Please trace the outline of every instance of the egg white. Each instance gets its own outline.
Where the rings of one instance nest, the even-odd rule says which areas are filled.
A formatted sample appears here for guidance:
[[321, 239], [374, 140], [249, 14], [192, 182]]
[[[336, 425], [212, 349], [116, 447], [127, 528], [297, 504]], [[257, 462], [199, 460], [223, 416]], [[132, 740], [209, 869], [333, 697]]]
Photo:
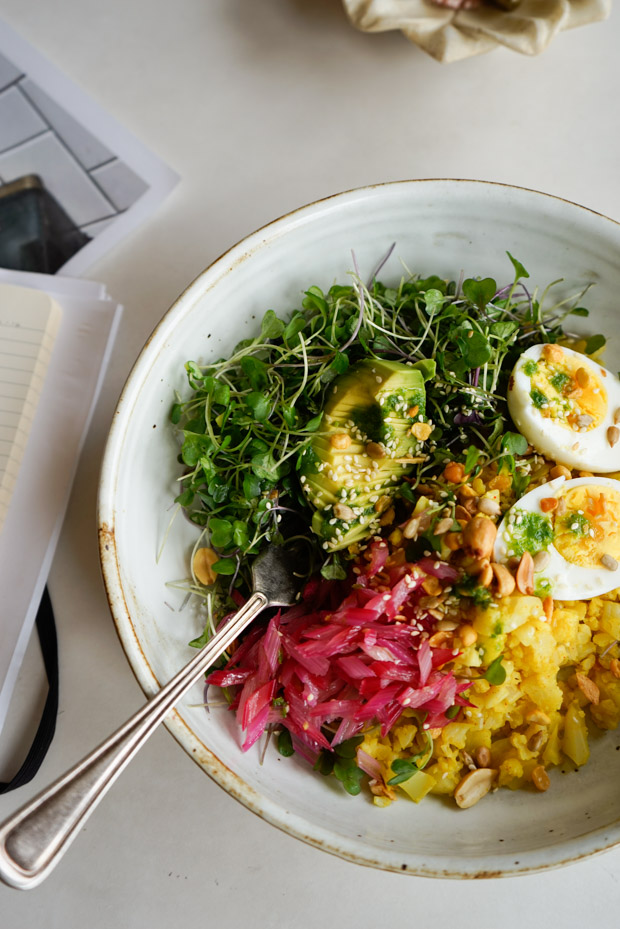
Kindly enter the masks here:
[[607, 432], [615, 423], [615, 419], [620, 417], [620, 382], [616, 376], [588, 358], [570, 349], [562, 347], [563, 352], [601, 380], [607, 395], [607, 406], [603, 421], [596, 427], [583, 432], [576, 431], [560, 421], [546, 416], [533, 404], [531, 396], [531, 379], [523, 370], [528, 361], [539, 362], [545, 345], [536, 345], [525, 351], [516, 364], [511, 376], [507, 396], [509, 411], [515, 425], [533, 447], [546, 456], [568, 467], [602, 473], [607, 473], [620, 470], [620, 442], [612, 446]]
[[[580, 600], [602, 595], [620, 586], [620, 565], [614, 570], [610, 570], [602, 565], [598, 567], [582, 567], [566, 560], [551, 542], [546, 549], [549, 554], [549, 561], [542, 571], [535, 573], [534, 578], [535, 585], [543, 580], [550, 583], [549, 593], [556, 599], [563, 600]], [[562, 476], [536, 488], [523, 496], [507, 513], [498, 528], [494, 552], [494, 557], [497, 563], [508, 563], [515, 553], [511, 548], [510, 517], [521, 513], [534, 513], [545, 516], [540, 507], [541, 500], [556, 495], [560, 489], [565, 490], [581, 485], [594, 485], [610, 487], [620, 493], [620, 482], [609, 478], [589, 477], [566, 481]]]

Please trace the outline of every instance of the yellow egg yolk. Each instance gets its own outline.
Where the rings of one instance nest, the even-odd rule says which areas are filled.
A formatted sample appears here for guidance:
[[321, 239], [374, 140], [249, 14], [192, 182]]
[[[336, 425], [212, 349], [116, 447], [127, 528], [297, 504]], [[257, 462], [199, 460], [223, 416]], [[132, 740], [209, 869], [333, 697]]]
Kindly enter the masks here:
[[608, 555], [620, 562], [620, 493], [610, 487], [593, 484], [574, 487], [557, 495], [559, 503], [554, 515], [554, 546], [569, 563], [584, 567], [600, 567], [602, 556]]
[[539, 361], [527, 360], [521, 369], [530, 379], [530, 400], [544, 418], [553, 419], [554, 423], [579, 433], [586, 433], [599, 426], [604, 420], [607, 410], [607, 395], [601, 379], [586, 358], [579, 359], [567, 354], [559, 345], [544, 345]]

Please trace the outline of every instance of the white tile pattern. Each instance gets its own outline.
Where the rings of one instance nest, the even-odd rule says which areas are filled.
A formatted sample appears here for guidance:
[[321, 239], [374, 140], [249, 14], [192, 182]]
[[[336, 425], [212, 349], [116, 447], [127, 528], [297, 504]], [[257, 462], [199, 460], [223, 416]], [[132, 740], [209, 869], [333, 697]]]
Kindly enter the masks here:
[[0, 94], [0, 152], [20, 144], [47, 129], [47, 125], [17, 87], [13, 86]]
[[99, 185], [118, 210], [125, 210], [141, 196], [146, 190], [147, 186], [143, 179], [139, 177], [124, 163], [117, 159], [112, 162], [92, 171], [91, 175]]
[[24, 78], [20, 83], [20, 89], [32, 103], [73, 154], [88, 171], [115, 158], [113, 153], [60, 106], [29, 78]]
[[46, 93], [39, 84], [23, 73], [5, 56], [0, 55], [0, 186], [28, 174], [36, 174], [72, 220], [90, 236], [95, 237], [119, 215], [131, 207], [148, 188], [148, 184], [96, 137]]
[[0, 90], [5, 89], [10, 84], [16, 81], [20, 75], [20, 71], [7, 59], [4, 56], [0, 55]]
[[72, 220], [79, 226], [98, 220], [116, 212], [110, 201], [106, 198], [79, 164], [50, 130], [45, 134], [0, 155], [0, 176], [7, 182], [31, 173], [38, 174], [49, 191], [63, 207]]
[[91, 238], [94, 238], [106, 229], [114, 220], [116, 216], [114, 216], [81, 226], [82, 233], [83, 232]]

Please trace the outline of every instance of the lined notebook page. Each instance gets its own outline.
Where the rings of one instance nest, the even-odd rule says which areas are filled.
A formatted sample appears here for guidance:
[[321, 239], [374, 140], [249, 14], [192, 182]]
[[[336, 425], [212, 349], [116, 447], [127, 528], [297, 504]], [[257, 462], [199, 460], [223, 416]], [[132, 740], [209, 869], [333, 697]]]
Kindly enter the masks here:
[[3, 524], [17, 477], [36, 409], [43, 387], [45, 376], [60, 323], [62, 312], [58, 303], [42, 291], [0, 283], [0, 531]]

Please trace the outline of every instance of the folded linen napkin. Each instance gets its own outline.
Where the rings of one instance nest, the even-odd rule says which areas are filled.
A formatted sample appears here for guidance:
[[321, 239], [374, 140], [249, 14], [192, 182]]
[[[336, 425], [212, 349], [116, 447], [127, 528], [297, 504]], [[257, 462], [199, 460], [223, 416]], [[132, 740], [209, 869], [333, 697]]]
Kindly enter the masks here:
[[522, 54], [535, 55], [543, 51], [559, 31], [604, 19], [611, 13], [611, 0], [523, 0], [510, 10], [487, 3], [471, 8], [448, 6], [434, 0], [342, 0], [352, 23], [362, 31], [375, 32], [399, 29], [412, 41], [438, 61], [451, 62], [489, 51], [501, 44]]

